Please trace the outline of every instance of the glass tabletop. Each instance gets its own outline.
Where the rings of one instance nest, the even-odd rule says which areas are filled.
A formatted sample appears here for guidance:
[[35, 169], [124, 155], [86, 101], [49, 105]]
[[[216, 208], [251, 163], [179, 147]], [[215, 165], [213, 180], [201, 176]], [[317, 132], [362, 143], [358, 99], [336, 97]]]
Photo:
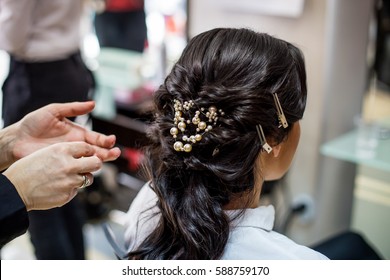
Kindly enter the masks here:
[[359, 130], [355, 129], [335, 139], [328, 142], [321, 146], [321, 153], [324, 155], [342, 160], [375, 168], [390, 172], [390, 137], [379, 137], [374, 145], [363, 149], [359, 145]]

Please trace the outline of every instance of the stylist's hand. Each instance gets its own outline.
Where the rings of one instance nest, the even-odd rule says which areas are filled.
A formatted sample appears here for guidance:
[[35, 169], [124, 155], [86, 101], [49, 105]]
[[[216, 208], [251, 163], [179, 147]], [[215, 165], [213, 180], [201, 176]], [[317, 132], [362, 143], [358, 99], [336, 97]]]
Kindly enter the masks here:
[[94, 101], [78, 102], [51, 104], [41, 108], [25, 116], [20, 122], [16, 123], [16, 130], [15, 142], [12, 148], [13, 155], [16, 160], [51, 144], [60, 142], [83, 141], [94, 146], [97, 156], [104, 161], [111, 161], [117, 159], [120, 154], [119, 148], [113, 148], [115, 144], [116, 138], [113, 134], [109, 136], [86, 129], [79, 125], [67, 119], [67, 117], [73, 117], [86, 114], [92, 111], [95, 105]]
[[63, 143], [53, 144], [19, 160], [13, 164], [3, 173], [14, 185], [25, 204], [28, 211], [30, 210], [47, 209], [64, 205], [76, 196], [79, 187], [83, 185], [84, 179], [83, 175], [87, 175], [91, 185], [93, 178], [91, 173], [100, 169], [102, 165], [102, 160], [96, 156], [96, 152], [94, 146], [81, 142], [65, 142]]

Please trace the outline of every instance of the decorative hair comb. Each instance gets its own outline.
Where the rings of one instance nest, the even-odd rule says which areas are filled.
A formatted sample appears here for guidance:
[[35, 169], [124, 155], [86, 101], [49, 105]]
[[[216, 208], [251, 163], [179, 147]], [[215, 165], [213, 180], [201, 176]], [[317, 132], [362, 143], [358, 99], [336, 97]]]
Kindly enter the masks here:
[[277, 93], [274, 93], [273, 95], [277, 111], [279, 122], [280, 123], [279, 127], [283, 126], [283, 128], [287, 128], [288, 126], [288, 124], [285, 116], [278, 98]]
[[[205, 112], [205, 108], [200, 108], [200, 110], [196, 110], [194, 116], [187, 119], [185, 119], [184, 115], [187, 114], [189, 115], [190, 111], [196, 104], [191, 100], [183, 103], [175, 99], [174, 102], [174, 108], [175, 112], [173, 121], [175, 126], [170, 129], [170, 133], [176, 141], [173, 146], [175, 151], [182, 152], [180, 151], [188, 152], [192, 152], [192, 145], [202, 140], [203, 134], [213, 129], [213, 125], [216, 125], [218, 118], [218, 112], [222, 117], [224, 113], [221, 109], [219, 110], [214, 106], [210, 106], [207, 112]], [[193, 126], [193, 130], [197, 132], [193, 135], [186, 134], [190, 127]], [[181, 139], [177, 139], [180, 132], [182, 135]]]
[[257, 132], [260, 140], [260, 144], [261, 144], [263, 149], [269, 154], [272, 150], [272, 148], [267, 142], [261, 125], [259, 124], [257, 125], [256, 126]]

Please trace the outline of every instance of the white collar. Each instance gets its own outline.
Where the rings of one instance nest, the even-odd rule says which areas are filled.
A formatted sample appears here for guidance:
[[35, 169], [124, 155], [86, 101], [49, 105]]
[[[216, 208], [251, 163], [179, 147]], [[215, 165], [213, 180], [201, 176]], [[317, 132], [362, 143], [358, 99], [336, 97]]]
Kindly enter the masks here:
[[[233, 220], [232, 224], [232, 228], [239, 227], [256, 227], [268, 231], [272, 231], [274, 225], [275, 215], [275, 211], [274, 206], [271, 205], [267, 206], [260, 206], [256, 208], [252, 208], [244, 209], [244, 213], [238, 218]], [[226, 212], [229, 217], [234, 217], [234, 215], [238, 214], [240, 210], [228, 210], [224, 212]]]

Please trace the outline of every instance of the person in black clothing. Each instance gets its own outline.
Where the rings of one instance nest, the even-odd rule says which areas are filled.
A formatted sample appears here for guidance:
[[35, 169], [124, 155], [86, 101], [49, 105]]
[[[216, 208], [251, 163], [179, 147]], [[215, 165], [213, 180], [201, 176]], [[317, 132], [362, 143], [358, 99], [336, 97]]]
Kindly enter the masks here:
[[105, 48], [103, 47], [115, 48], [133, 51], [141, 53], [144, 51], [147, 39], [147, 34], [146, 15], [144, 9], [144, 0], [105, 0], [104, 10], [101, 12], [96, 14], [94, 20], [96, 35], [98, 39], [100, 47]]
[[73, 117], [91, 112], [95, 106], [94, 101], [89, 102], [77, 102], [57, 104], [50, 104], [27, 115], [20, 121], [0, 131], [0, 166], [1, 170], [7, 169], [0, 176], [0, 248], [13, 239], [26, 232], [29, 225], [27, 211], [34, 210], [43, 210], [61, 206], [72, 200], [77, 195], [79, 187], [85, 187], [93, 183], [93, 177], [91, 173], [101, 168], [103, 161], [112, 161], [120, 156], [120, 148], [114, 147], [116, 139], [114, 135], [109, 136], [88, 130], [70, 121], [66, 117]]
[[[0, 5], [0, 48], [9, 54], [10, 60], [8, 73], [2, 87], [3, 96], [2, 111], [3, 123], [5, 127], [17, 122], [27, 114], [50, 103], [80, 102], [93, 99], [94, 87], [94, 76], [83, 60], [80, 45], [82, 41], [82, 35], [80, 27], [86, 1], [74, 0], [20, 0], [16, 1], [8, 0], [1, 0]], [[84, 214], [80, 197], [76, 197], [66, 205], [44, 211], [29, 211], [28, 215], [30, 223], [29, 232], [36, 259], [85, 259], [85, 248], [83, 232]]]

